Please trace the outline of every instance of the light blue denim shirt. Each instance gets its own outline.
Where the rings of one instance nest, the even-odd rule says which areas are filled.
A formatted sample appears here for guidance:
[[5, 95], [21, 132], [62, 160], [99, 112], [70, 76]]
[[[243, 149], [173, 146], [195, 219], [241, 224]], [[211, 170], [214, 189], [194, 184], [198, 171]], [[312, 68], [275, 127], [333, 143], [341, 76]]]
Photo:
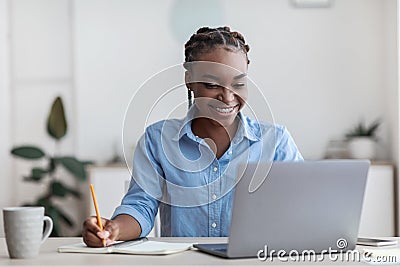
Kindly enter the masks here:
[[285, 127], [265, 122], [261, 123], [239, 113], [240, 123], [237, 131], [227, 151], [218, 159], [203, 139], [194, 135], [191, 129], [191, 121], [188, 116], [183, 119], [171, 119], [158, 122], [148, 127], [138, 143], [135, 153], [133, 163], [132, 177], [129, 190], [113, 214], [113, 218], [121, 214], [127, 214], [135, 218], [142, 228], [141, 237], [148, 235], [154, 224], [154, 219], [160, 207], [161, 231], [161, 236], [188, 236], [193, 237], [208, 236], [212, 237], [229, 236], [229, 232], [232, 208], [232, 200], [238, 164], [243, 162], [276, 161], [298, 161], [303, 159], [291, 136]]

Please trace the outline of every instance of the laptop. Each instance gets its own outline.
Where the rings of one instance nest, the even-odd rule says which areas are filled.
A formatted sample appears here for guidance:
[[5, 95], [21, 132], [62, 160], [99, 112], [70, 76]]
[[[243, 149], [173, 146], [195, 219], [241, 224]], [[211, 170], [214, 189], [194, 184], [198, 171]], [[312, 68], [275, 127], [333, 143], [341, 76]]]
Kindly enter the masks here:
[[[305, 250], [313, 250], [317, 254], [324, 253], [329, 249], [343, 251], [354, 249], [356, 244], [364, 194], [370, 162], [366, 160], [325, 160], [321, 161], [284, 162], [240, 164], [238, 171], [239, 182], [235, 188], [229, 239], [228, 244], [194, 244], [200, 251], [226, 258], [244, 258], [260, 256], [260, 252], [264, 256], [277, 256], [271, 250], [278, 251], [282, 250], [287, 253], [295, 249], [300, 253]], [[254, 180], [259, 181], [259, 187], [255, 190], [248, 190], [254, 186]]]

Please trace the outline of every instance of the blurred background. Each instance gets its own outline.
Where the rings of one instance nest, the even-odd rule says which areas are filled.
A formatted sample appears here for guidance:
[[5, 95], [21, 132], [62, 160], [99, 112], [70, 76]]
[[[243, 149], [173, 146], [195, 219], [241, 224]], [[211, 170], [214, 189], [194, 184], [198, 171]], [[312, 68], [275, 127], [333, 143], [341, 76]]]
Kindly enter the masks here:
[[[305, 158], [311, 160], [329, 157], [328, 152], [340, 148], [346, 133], [362, 121], [368, 124], [378, 119], [381, 123], [376, 133], [378, 140], [373, 160], [387, 163], [397, 168], [399, 159], [398, 21], [398, 4], [396, 0], [298, 0], [206, 0], [200, 1], [182, 0], [0, 0], [0, 207], [20, 205], [33, 200], [46, 188], [42, 183], [26, 183], [23, 178], [34, 165], [46, 163], [20, 160], [11, 156], [10, 151], [13, 147], [26, 144], [36, 145], [51, 153], [56, 145], [46, 132], [46, 121], [52, 103], [57, 96], [62, 96], [69, 131], [57, 146], [57, 152], [101, 164], [105, 164], [122, 155], [121, 148], [126, 148], [128, 161], [134, 151], [135, 141], [143, 132], [143, 124], [138, 123], [131, 142], [122, 144], [122, 127], [125, 112], [132, 96], [148, 78], [166, 68], [184, 62], [184, 44], [199, 27], [227, 25], [243, 34], [250, 47], [250, 64], [249, 75], [267, 98], [276, 122], [288, 128]], [[79, 230], [83, 219], [88, 215], [87, 208], [82, 199], [69, 197], [59, 202], [76, 223], [64, 230], [64, 235], [75, 235]], [[65, 173], [61, 173], [65, 183], [80, 190], [83, 195], [89, 195], [88, 187]], [[142, 121], [146, 112], [136, 114], [138, 121]], [[395, 198], [395, 216], [397, 213], [397, 198]], [[182, 98], [187, 96], [183, 87]]]

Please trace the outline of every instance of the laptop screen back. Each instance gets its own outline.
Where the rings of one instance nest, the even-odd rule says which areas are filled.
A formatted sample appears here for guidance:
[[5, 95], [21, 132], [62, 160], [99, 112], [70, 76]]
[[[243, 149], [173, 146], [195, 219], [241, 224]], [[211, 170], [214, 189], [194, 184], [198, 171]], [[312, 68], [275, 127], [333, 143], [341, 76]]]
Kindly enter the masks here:
[[[235, 189], [233, 208], [228, 249], [228, 257], [243, 257], [256, 256], [258, 251], [268, 246], [269, 250], [283, 250], [287, 252], [294, 250], [300, 251], [313, 249], [316, 253], [329, 249], [354, 249], [356, 243], [364, 193], [369, 166], [369, 160], [329, 160], [327, 161], [281, 162], [240, 165], [238, 173], [244, 173]], [[255, 192], [250, 193], [249, 186], [251, 180], [256, 176], [256, 180], [261, 181], [267, 174], [267, 177]], [[338, 248], [338, 240], [342, 241]], [[346, 242], [345, 248], [342, 243]]]

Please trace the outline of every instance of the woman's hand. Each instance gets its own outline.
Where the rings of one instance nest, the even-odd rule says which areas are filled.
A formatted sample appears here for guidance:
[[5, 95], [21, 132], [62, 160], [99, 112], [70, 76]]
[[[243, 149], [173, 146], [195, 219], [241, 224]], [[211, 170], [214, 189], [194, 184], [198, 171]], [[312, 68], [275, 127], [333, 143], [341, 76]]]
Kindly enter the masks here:
[[118, 223], [112, 220], [109, 220], [102, 217], [103, 231], [101, 231], [98, 225], [96, 216], [92, 216], [85, 220], [83, 224], [83, 228], [82, 232], [83, 240], [87, 246], [92, 247], [103, 247], [103, 239], [107, 240], [106, 241], [106, 246], [113, 244], [117, 240], [119, 240], [119, 236], [120, 228]]
[[103, 247], [103, 237], [106, 241], [106, 247], [114, 243], [119, 240], [125, 241], [135, 239], [139, 237], [141, 233], [141, 228], [138, 222], [134, 218], [130, 216], [125, 214], [121, 214], [116, 217], [112, 220], [110, 220], [103, 218], [102, 217], [103, 231], [101, 231], [97, 223], [97, 217], [95, 216], [90, 217], [84, 221], [83, 226], [82, 232], [83, 240], [87, 246], [92, 247]]

